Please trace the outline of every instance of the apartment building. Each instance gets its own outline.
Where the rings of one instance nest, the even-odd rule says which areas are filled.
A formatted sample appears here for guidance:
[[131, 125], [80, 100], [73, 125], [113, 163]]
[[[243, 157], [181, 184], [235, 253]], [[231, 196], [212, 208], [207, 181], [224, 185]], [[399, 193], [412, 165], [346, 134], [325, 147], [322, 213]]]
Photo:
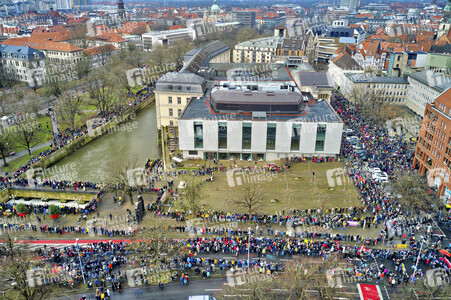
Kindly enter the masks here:
[[364, 72], [363, 68], [346, 52], [344, 51], [332, 60], [329, 61], [329, 65], [327, 73], [330, 75], [334, 85], [334, 87], [339, 89], [343, 86], [344, 76], [345, 73], [360, 73], [360, 74]]
[[328, 63], [330, 59], [333, 59], [335, 54], [339, 48], [348, 45], [354, 45], [355, 41], [353, 37], [342, 37], [338, 38], [330, 37], [314, 37], [311, 41], [315, 47], [315, 60], [319, 63]]
[[0, 69], [4, 77], [27, 83], [29, 86], [33, 87], [41, 85], [45, 74], [45, 57], [44, 53], [31, 47], [7, 45], [0, 45]]
[[437, 195], [441, 197], [446, 204], [449, 204], [451, 196], [451, 184], [450, 180], [451, 166], [451, 97], [451, 88], [448, 88], [430, 103], [426, 103], [422, 124], [418, 140], [413, 163], [414, 167], [418, 168], [419, 172], [427, 176], [429, 185], [437, 187]]
[[205, 92], [206, 84], [205, 79], [195, 74], [187, 72], [170, 72], [165, 74], [157, 80], [155, 91], [157, 128], [159, 129], [163, 126], [177, 126], [179, 117], [180, 117], [185, 107], [193, 97], [203, 97]]
[[406, 105], [409, 109], [415, 113], [420, 116], [424, 116], [424, 112], [427, 103], [432, 103], [443, 91], [451, 86], [451, 77], [439, 72], [435, 72], [431, 70], [425, 70], [420, 72], [414, 73], [408, 76], [409, 87], [406, 100]]
[[279, 57], [305, 56], [308, 42], [308, 38], [298, 38], [296, 39], [283, 39], [278, 42], [276, 49], [276, 55]]
[[352, 94], [354, 89], [358, 89], [366, 91], [366, 94], [377, 96], [381, 101], [394, 102], [398, 104], [402, 104], [406, 102], [406, 100], [409, 83], [407, 79], [403, 77], [388, 77], [357, 73], [345, 73], [342, 89], [342, 93], [349, 99], [352, 101]]
[[266, 37], [264, 38], [256, 39], [243, 42], [236, 45], [233, 51], [233, 63], [271, 63], [276, 54], [276, 50], [279, 42], [279, 37]]
[[112, 45], [116, 48], [120, 50], [127, 50], [128, 46], [128, 40], [115, 33], [102, 33], [104, 34], [97, 35], [95, 38], [95, 43], [97, 47], [99, 46], [108, 45]]
[[405, 51], [400, 53], [392, 53], [389, 58], [389, 66], [387, 72], [388, 76], [397, 77], [409, 74], [416, 71], [424, 70], [428, 54], [427, 52], [419, 52]]
[[63, 64], [76, 64], [83, 59], [83, 49], [79, 47], [66, 43], [62, 43], [33, 38], [34, 37], [23, 37], [21, 38], [9, 39], [2, 42], [3, 45], [8, 45], [28, 47], [38, 50], [43, 52], [46, 58], [48, 63]]

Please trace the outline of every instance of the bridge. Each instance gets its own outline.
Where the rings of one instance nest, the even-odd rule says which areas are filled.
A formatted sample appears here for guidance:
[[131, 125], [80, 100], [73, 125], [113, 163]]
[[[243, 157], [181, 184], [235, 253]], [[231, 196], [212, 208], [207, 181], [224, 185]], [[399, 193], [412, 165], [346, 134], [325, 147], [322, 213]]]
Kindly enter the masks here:
[[89, 203], [97, 194], [98, 192], [93, 190], [91, 191], [61, 190], [62, 189], [41, 189], [37, 188], [15, 187], [10, 188], [6, 188], [0, 192], [0, 202], [6, 202], [12, 198], [10, 196], [14, 195], [14, 198], [35, 199], [39, 199], [58, 200], [63, 203], [65, 203], [68, 201], [77, 201], [81, 204]]

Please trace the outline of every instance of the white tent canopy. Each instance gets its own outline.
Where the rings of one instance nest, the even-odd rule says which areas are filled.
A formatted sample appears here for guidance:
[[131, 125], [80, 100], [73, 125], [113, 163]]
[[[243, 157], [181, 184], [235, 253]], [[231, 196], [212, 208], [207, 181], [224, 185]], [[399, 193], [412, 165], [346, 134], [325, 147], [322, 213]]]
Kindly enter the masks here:
[[58, 206], [73, 207], [83, 209], [89, 205], [87, 204], [79, 204], [75, 201], [71, 201], [66, 203], [61, 203], [61, 202], [57, 200], [43, 201], [39, 199], [25, 200], [23, 198], [19, 199], [13, 199], [7, 202], [14, 205], [21, 203], [22, 203], [26, 205], [37, 205], [35, 206], [42, 205], [49, 205], [53, 204]]

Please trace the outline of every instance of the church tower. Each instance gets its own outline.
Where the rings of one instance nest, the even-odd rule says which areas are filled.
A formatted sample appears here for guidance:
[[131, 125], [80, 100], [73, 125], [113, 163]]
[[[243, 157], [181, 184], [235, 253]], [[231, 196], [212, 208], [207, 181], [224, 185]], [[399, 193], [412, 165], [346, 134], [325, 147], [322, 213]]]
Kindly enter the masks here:
[[123, 0], [118, 0], [117, 5], [117, 12], [120, 19], [125, 20], [126, 16], [125, 7]]

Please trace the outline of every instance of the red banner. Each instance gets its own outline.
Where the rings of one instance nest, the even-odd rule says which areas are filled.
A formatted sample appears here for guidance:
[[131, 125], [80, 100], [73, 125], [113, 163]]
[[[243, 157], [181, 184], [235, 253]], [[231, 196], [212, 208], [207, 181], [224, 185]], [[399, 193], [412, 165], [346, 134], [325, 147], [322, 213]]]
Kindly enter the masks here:
[[358, 284], [359, 295], [360, 295], [361, 300], [383, 300], [379, 287], [377, 285], [367, 284]]

